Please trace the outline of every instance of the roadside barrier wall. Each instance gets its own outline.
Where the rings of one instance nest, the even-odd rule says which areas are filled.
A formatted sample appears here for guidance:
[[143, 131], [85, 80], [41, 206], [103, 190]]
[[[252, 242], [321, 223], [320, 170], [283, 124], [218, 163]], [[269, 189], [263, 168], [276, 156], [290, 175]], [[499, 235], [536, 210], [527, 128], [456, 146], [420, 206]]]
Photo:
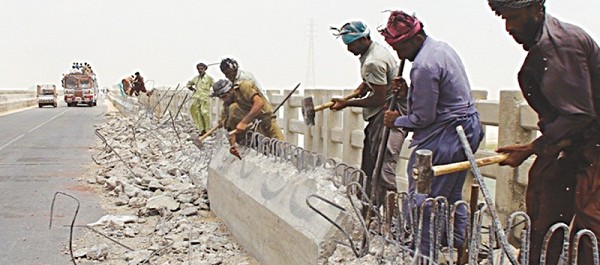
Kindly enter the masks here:
[[[360, 108], [348, 108], [342, 111], [331, 111], [327, 109], [316, 113], [314, 126], [306, 126], [302, 118], [301, 105], [303, 97], [312, 96], [315, 106], [325, 103], [332, 97], [341, 97], [353, 92], [349, 90], [309, 89], [301, 94], [297, 91], [276, 113], [278, 122], [286, 137], [286, 141], [310, 151], [318, 153], [326, 157], [332, 157], [349, 165], [359, 167], [364, 136], [363, 129], [365, 125]], [[494, 155], [496, 147], [517, 143], [527, 143], [533, 140], [538, 133], [536, 113], [526, 103], [520, 91], [512, 90], [500, 91], [499, 100], [489, 100], [487, 91], [474, 90], [473, 93], [482, 123], [490, 133], [497, 131], [497, 139], [485, 138], [476, 154], [477, 158]], [[509, 213], [524, 209], [524, 197], [528, 173], [533, 159], [529, 159], [518, 168], [504, 167], [493, 165], [480, 168], [488, 184], [495, 190], [495, 204], [503, 222], [507, 220]], [[186, 89], [160, 88], [150, 97], [139, 95], [139, 101], [153, 108], [157, 117], [165, 119], [177, 115], [189, 116], [189, 112], [191, 92]], [[403, 146], [397, 172], [398, 190], [404, 192], [407, 188], [406, 164], [411, 151], [407, 148], [409, 139], [407, 139]], [[276, 108], [291, 90], [276, 90], [272, 89], [267, 92], [272, 105]], [[211, 123], [216, 124], [222, 105], [219, 99], [211, 99]], [[465, 184], [464, 199], [469, 198], [468, 190], [474, 179], [470, 178]]]
[[16, 111], [23, 109], [30, 108], [37, 105], [36, 91], [24, 90], [4, 90], [0, 92], [0, 114]]

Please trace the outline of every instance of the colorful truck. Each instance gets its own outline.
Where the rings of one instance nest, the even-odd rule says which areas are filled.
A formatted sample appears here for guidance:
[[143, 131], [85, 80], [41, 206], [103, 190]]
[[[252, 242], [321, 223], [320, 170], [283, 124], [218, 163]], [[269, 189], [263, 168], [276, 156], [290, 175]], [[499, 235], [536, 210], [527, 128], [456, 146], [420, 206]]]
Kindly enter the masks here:
[[41, 85], [37, 85], [37, 92], [38, 104], [39, 108], [41, 108], [46, 105], [50, 105], [56, 108], [58, 104], [58, 95], [56, 87], [54, 84], [43, 84]]
[[95, 74], [88, 68], [81, 69], [73, 69], [68, 73], [63, 75], [62, 84], [64, 91], [64, 99], [69, 107], [77, 106], [79, 104], [85, 104], [91, 107], [97, 105], [98, 87]]

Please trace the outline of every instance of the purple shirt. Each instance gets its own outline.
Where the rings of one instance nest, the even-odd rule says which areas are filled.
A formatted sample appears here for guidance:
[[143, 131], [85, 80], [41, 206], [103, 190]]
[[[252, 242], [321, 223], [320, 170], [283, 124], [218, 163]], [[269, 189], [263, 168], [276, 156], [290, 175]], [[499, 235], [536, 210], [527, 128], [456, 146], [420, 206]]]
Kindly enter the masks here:
[[562, 22], [546, 14], [541, 34], [536, 44], [530, 50], [519, 73], [519, 83], [525, 98], [531, 107], [538, 113], [539, 121], [538, 125], [543, 135], [533, 141], [537, 154], [547, 146], [556, 143], [565, 138], [581, 139], [581, 133], [596, 120], [600, 121], [597, 113], [600, 108], [595, 101], [600, 103], [600, 48], [597, 44], [587, 33], [577, 26]]
[[446, 43], [427, 37], [413, 63], [410, 75], [411, 83], [409, 88], [408, 105], [408, 115], [396, 118], [394, 125], [412, 130], [414, 134], [411, 146], [417, 145], [444, 128], [445, 122], [451, 119], [466, 116], [476, 112], [467, 75], [461, 60], [455, 50]]

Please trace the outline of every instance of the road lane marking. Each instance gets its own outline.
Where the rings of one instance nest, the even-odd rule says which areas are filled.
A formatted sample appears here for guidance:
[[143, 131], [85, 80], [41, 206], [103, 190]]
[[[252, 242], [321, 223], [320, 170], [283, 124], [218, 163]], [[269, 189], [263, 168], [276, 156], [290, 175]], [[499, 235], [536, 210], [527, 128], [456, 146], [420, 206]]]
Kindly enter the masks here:
[[56, 115], [48, 120], [29, 130], [27, 132], [20, 135], [12, 139], [12, 140], [0, 147], [0, 151], [7, 147], [8, 146], [22, 138], [29, 133], [30, 133], [38, 129], [42, 126], [53, 120], [58, 117], [62, 115], [66, 112], [70, 110], [71, 109], [68, 109]]

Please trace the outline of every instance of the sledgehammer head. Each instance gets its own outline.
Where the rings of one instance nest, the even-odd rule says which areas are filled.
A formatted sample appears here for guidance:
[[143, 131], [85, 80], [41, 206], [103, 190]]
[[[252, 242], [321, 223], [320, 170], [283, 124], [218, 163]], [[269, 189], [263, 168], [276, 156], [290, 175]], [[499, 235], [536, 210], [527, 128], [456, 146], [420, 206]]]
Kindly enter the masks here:
[[415, 163], [413, 169], [413, 177], [416, 185], [416, 193], [427, 194], [431, 193], [431, 183], [434, 176], [434, 172], [432, 164], [432, 151], [425, 149], [421, 149], [416, 151], [416, 158]]
[[303, 99], [302, 104], [302, 112], [305, 123], [307, 126], [311, 126], [315, 125], [315, 109], [312, 97], [307, 97]]

